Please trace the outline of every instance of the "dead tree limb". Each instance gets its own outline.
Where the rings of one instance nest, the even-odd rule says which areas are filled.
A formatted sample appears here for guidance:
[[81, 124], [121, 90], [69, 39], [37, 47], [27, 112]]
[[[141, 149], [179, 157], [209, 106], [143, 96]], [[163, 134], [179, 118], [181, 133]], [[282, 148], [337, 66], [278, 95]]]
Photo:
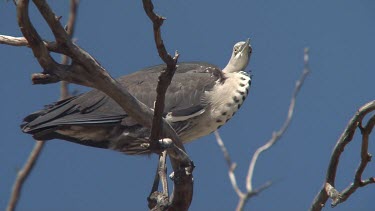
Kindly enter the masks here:
[[[28, 42], [25, 37], [16, 37], [5, 35], [0, 35], [0, 44], [2, 44], [19, 47], [24, 47], [22, 46], [30, 47], [28, 44]], [[52, 52], [58, 53], [62, 53], [59, 49], [56, 43], [57, 42], [46, 41], [44, 40], [43, 42], [47, 49]]]
[[[161, 27], [165, 19], [165, 18], [155, 13], [153, 4], [151, 0], [143, 0], [143, 5], [145, 12], [153, 24], [154, 39], [158, 53], [161, 59], [166, 63], [167, 67], [160, 75], [156, 91], [157, 91], [157, 96], [154, 109], [154, 114], [150, 138], [151, 143], [150, 144], [151, 149], [160, 148], [158, 140], [162, 137], [160, 132], [163, 128], [162, 124], [162, 117], [164, 109], [165, 94], [174, 74], [176, 70], [176, 66], [179, 54], [176, 52], [173, 58], [166, 50], [161, 34]], [[174, 187], [168, 210], [188, 210], [192, 200], [193, 190], [193, 181], [192, 172], [193, 168], [192, 163], [181, 166], [178, 160], [177, 160], [171, 156], [171, 163], [174, 170], [178, 177], [174, 177]], [[163, 188], [162, 196], [168, 195], [168, 191], [166, 187], [166, 181], [162, 182]], [[181, 153], [185, 153], [183, 145], [177, 147], [181, 149]], [[162, 207], [159, 209], [166, 209], [166, 206], [160, 206], [156, 203], [155, 207]], [[175, 153], [168, 149], [168, 154]], [[160, 194], [156, 191], [150, 195]], [[164, 204], [164, 200], [159, 201]]]
[[[161, 34], [161, 27], [165, 19], [155, 13], [153, 4], [151, 0], [143, 0], [143, 6], [146, 13], [150, 20], [152, 21], [153, 25], [154, 38], [157, 50], [160, 57], [166, 64], [167, 68], [161, 72], [156, 90], [157, 92], [157, 96], [154, 109], [154, 113], [150, 138], [150, 149], [160, 148], [158, 140], [163, 138], [160, 133], [163, 129], [162, 124], [164, 109], [165, 94], [174, 74], [176, 70], [176, 66], [179, 54], [176, 52], [173, 58], [166, 50]], [[170, 199], [170, 207], [167, 206], [169, 210], [188, 210], [192, 201], [193, 191], [193, 182], [192, 171], [193, 169], [192, 164], [180, 166], [182, 165], [172, 155], [171, 160], [172, 167], [179, 176], [174, 178], [174, 187], [172, 196]], [[168, 195], [167, 185], [166, 181], [162, 182], [163, 188], [162, 196]], [[166, 209], [166, 206], [159, 206], [157, 202], [155, 207], [162, 207], [159, 209]], [[180, 145], [181, 152], [185, 153], [183, 145]], [[156, 190], [153, 194], [160, 194]], [[170, 149], [167, 154], [173, 153]], [[164, 204], [164, 200], [159, 201]], [[185, 181], [182, 184], [181, 181]]]
[[[363, 180], [362, 175], [368, 163], [371, 159], [371, 156], [368, 152], [368, 148], [369, 136], [375, 124], [375, 115], [372, 115], [365, 127], [362, 126], [362, 122], [366, 115], [367, 115], [375, 110], [375, 101], [371, 101], [362, 106], [358, 110], [349, 122], [344, 131], [339, 138], [333, 150], [323, 186], [314, 199], [310, 209], [312, 211], [320, 211], [325, 205], [328, 199], [331, 198], [332, 200], [331, 206], [333, 207], [345, 201], [359, 188], [375, 182], [375, 178], [373, 177]], [[341, 192], [340, 192], [335, 189], [335, 182], [337, 170], [340, 158], [345, 148], [352, 140], [358, 127], [362, 134], [362, 143], [360, 156], [361, 160], [354, 176], [354, 182]]]
[[304, 53], [304, 68], [302, 74], [300, 78], [296, 83], [295, 87], [288, 110], [288, 114], [286, 119], [279, 131], [273, 132], [272, 137], [262, 146], [257, 149], [252, 158], [249, 167], [248, 172], [245, 183], [246, 183], [246, 192], [241, 191], [237, 184], [236, 177], [234, 171], [236, 167], [236, 163], [232, 162], [228, 152], [218, 132], [219, 131], [215, 131], [216, 140], [221, 149], [223, 153], [229, 169], [228, 173], [233, 188], [238, 195], [239, 199], [236, 210], [238, 211], [242, 211], [248, 200], [252, 197], [258, 194], [272, 185], [271, 181], [267, 182], [260, 187], [256, 189], [253, 188], [253, 177], [255, 166], [260, 155], [262, 153], [274, 146], [277, 142], [282, 136], [288, 128], [291, 122], [295, 108], [296, 99], [299, 92], [306, 78], [310, 72], [309, 65], [308, 67], [309, 57], [308, 50], [309, 49], [305, 48]]

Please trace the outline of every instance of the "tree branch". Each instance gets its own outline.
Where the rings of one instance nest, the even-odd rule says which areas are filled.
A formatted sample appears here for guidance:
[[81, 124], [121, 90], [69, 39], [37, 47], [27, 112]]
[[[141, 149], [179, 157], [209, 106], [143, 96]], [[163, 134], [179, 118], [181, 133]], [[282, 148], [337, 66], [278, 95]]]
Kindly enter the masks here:
[[288, 111], [287, 117], [281, 128], [277, 131], [273, 133], [271, 138], [264, 145], [257, 149], [253, 156], [249, 166], [249, 168], [246, 180], [246, 189], [250, 192], [251, 192], [253, 188], [252, 186], [254, 170], [256, 164], [259, 156], [260, 156], [260, 154], [267, 150], [277, 143], [277, 142], [285, 132], [288, 128], [291, 122], [293, 115], [297, 96], [306, 78], [310, 71], [309, 66], [308, 64], [309, 60], [308, 48], [305, 48], [304, 53], [304, 67], [302, 75], [300, 79], [296, 82], [295, 87], [290, 103]]
[[216, 139], [217, 142], [224, 155], [224, 157], [227, 163], [228, 167], [228, 175], [233, 188], [237, 194], [239, 198], [243, 198], [245, 194], [240, 190], [237, 184], [237, 182], [236, 177], [234, 172], [237, 166], [237, 164], [231, 161], [231, 159], [228, 151], [218, 131], [219, 130], [214, 131], [214, 132]]
[[[176, 51], [174, 58], [167, 52], [163, 42], [160, 29], [165, 19], [155, 13], [153, 4], [151, 0], [143, 0], [143, 6], [147, 15], [153, 24], [154, 40], [160, 57], [167, 65], [167, 69], [162, 71], [159, 77], [159, 81], [157, 87], [157, 96], [154, 109], [154, 113], [150, 138], [150, 149], [160, 148], [160, 145], [158, 141], [162, 137], [160, 132], [163, 128], [162, 124], [164, 109], [165, 94], [174, 74], [176, 70], [176, 66], [179, 55]], [[193, 191], [193, 179], [192, 172], [194, 168], [192, 162], [188, 163], [182, 163], [171, 156], [171, 163], [175, 173], [175, 175], [179, 176], [174, 178], [174, 187], [172, 196], [170, 199], [170, 205], [169, 210], [188, 210], [192, 201]], [[182, 142], [178, 141], [174, 143], [178, 146], [173, 148], [173, 150], [168, 150], [168, 154], [170, 155], [174, 153], [182, 154], [186, 157], [185, 160], [190, 160], [186, 153]], [[164, 189], [166, 184], [163, 184], [163, 193], [168, 192], [169, 191]], [[180, 152], [176, 152], [177, 149]], [[155, 206], [159, 208], [159, 205]]]
[[[159, 157], [159, 162], [158, 164], [152, 189], [148, 198], [148, 207], [152, 210], [166, 210], [169, 208], [170, 204], [169, 199], [169, 195], [167, 177], [166, 173], [167, 173], [166, 159], [167, 157], [166, 151], [163, 151]], [[158, 189], [160, 181], [161, 181], [163, 191], [159, 193]]]
[[[26, 47], [30, 47], [25, 37], [16, 37], [4, 35], [0, 35], [0, 44], [2, 44], [19, 47], [26, 46]], [[56, 43], [57, 42], [43, 41], [44, 44], [49, 51], [57, 53], [62, 53], [59, 49]]]
[[13, 211], [15, 210], [21, 194], [21, 192], [23, 185], [30, 174], [42, 150], [44, 145], [44, 141], [37, 141], [26, 162], [20, 171], [18, 172], [17, 177], [13, 186], [11, 196], [9, 202], [8, 201], [7, 211]]
[[[310, 208], [311, 211], [321, 211], [329, 197], [333, 199], [332, 206], [336, 206], [338, 204], [343, 202], [348, 199], [351, 194], [354, 193], [357, 188], [362, 187], [369, 184], [375, 183], [374, 176], [366, 180], [362, 181], [361, 177], [363, 172], [371, 158], [368, 152], [368, 143], [369, 135], [373, 128], [375, 123], [375, 119], [374, 114], [370, 119], [367, 124], [365, 128], [362, 128], [362, 121], [365, 116], [371, 112], [375, 110], [375, 101], [372, 101], [362, 106], [355, 114], [349, 122], [343, 133], [342, 133], [337, 142], [332, 153], [325, 180], [323, 186], [319, 192], [316, 196]], [[347, 144], [351, 142], [354, 136], [357, 127], [360, 127], [362, 134], [361, 161], [359, 166], [356, 171], [353, 183], [341, 193], [337, 197], [336, 195], [332, 196], [331, 192], [327, 191], [326, 187], [330, 186], [336, 191], [338, 191], [334, 189], [335, 184], [336, 174], [340, 157], [345, 148]]]
[[[151, 143], [151, 147], [155, 148], [158, 144], [157, 140], [161, 138], [160, 134], [162, 117], [164, 112], [165, 96], [166, 91], [170, 84], [176, 69], [178, 56], [177, 52], [174, 58], [173, 58], [168, 54], [164, 45], [163, 41], [161, 37], [161, 32], [160, 28], [163, 24], [164, 18], [154, 13], [153, 8], [154, 8], [153, 4], [151, 0], [143, 0], [143, 6], [146, 13], [153, 24], [154, 38], [157, 50], [161, 59], [166, 63], [167, 67], [166, 69], [162, 71], [158, 79], [158, 84], [156, 89], [157, 93], [156, 101], [154, 107], [154, 114], [150, 137]], [[181, 144], [180, 148], [184, 149], [183, 145]]]
[[[78, 7], [79, 0], [70, 0], [70, 10], [67, 24], [65, 28], [66, 31], [69, 37], [72, 39], [74, 33], [76, 20], [77, 15]], [[65, 81], [61, 81], [60, 90], [60, 100], [66, 99], [66, 98], [70, 97], [68, 86], [69, 83]], [[69, 57], [65, 55], [62, 55], [62, 59], [61, 63], [64, 65], [68, 65], [69, 63]]]
[[286, 119], [279, 131], [273, 132], [271, 139], [267, 141], [264, 145], [257, 149], [253, 156], [251, 161], [249, 167], [248, 173], [246, 179], [246, 192], [242, 192], [239, 188], [237, 184], [236, 179], [234, 172], [236, 164], [231, 161], [229, 154], [218, 132], [215, 131], [216, 140], [222, 151], [227, 162], [229, 169], [228, 173], [233, 188], [239, 197], [239, 199], [236, 210], [238, 211], [242, 211], [248, 200], [252, 197], [258, 194], [272, 185], [271, 181], [267, 182], [259, 188], [254, 190], [252, 186], [253, 177], [255, 166], [260, 155], [262, 153], [270, 148], [275, 145], [285, 132], [288, 128], [291, 122], [293, 115], [297, 96], [306, 78], [310, 72], [309, 65], [308, 67], [309, 57], [308, 50], [309, 49], [305, 48], [304, 53], [304, 68], [302, 74], [300, 78], [297, 82], [293, 93], [288, 111], [288, 114]]

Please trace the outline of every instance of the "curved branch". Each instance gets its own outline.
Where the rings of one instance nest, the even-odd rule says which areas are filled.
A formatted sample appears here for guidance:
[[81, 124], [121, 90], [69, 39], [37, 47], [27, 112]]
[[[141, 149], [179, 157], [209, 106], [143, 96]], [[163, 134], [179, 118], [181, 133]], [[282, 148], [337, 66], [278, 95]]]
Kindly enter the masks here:
[[17, 205], [17, 203], [20, 197], [22, 188], [24, 183], [30, 174], [34, 166], [37, 161], [41, 151], [42, 151], [44, 145], [44, 141], [37, 141], [33, 149], [30, 154], [28, 159], [21, 170], [18, 172], [17, 177], [13, 186], [13, 187], [10, 199], [6, 210], [9, 211], [14, 211]]
[[337, 142], [332, 153], [325, 180], [323, 186], [319, 192], [316, 196], [310, 208], [311, 211], [320, 211], [324, 206], [330, 196], [334, 200], [331, 206], [334, 206], [341, 202], [345, 201], [357, 188], [356, 186], [360, 187], [374, 182], [374, 178], [371, 178], [363, 182], [360, 178], [369, 160], [368, 155], [367, 148], [368, 140], [368, 136], [371, 132], [374, 125], [374, 115], [370, 120], [365, 129], [362, 129], [362, 144], [361, 155], [362, 159], [359, 167], [356, 172], [356, 175], [354, 180], [353, 187], [350, 186], [340, 194], [339, 198], [329, 193], [336, 192], [334, 191], [327, 193], [326, 186], [330, 186], [334, 187], [335, 183], [336, 174], [340, 157], [342, 153], [347, 145], [353, 138], [356, 130], [358, 126], [362, 127], [361, 126], [363, 118], [368, 114], [373, 111], [375, 111], [375, 101], [371, 101], [362, 106], [355, 114], [349, 122], [343, 133], [342, 133]]

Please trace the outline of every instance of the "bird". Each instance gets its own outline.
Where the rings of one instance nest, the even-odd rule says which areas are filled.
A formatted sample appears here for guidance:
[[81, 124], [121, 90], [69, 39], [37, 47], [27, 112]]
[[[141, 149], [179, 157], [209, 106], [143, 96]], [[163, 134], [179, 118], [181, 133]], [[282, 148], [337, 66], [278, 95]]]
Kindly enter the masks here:
[[[203, 62], [182, 62], [177, 64], [175, 74], [165, 96], [165, 105], [163, 117], [173, 128], [184, 144], [209, 134], [221, 127], [232, 117], [241, 106], [248, 95], [251, 84], [251, 75], [246, 71], [252, 52], [249, 38], [245, 41], [237, 42], [234, 46], [230, 60], [222, 71], [218, 66]], [[32, 113], [24, 118], [20, 127], [23, 132], [32, 135], [34, 139], [46, 141], [53, 139], [60, 139], [88, 146], [114, 150], [130, 155], [150, 154], [151, 150], [146, 147], [149, 142], [150, 129], [139, 124], [129, 115], [113, 100], [101, 91], [94, 89], [88, 92], [62, 100], [46, 106], [41, 110]], [[135, 97], [149, 107], [153, 109], [156, 97], [156, 88], [160, 72], [166, 69], [166, 65], [155, 65], [116, 79]]]

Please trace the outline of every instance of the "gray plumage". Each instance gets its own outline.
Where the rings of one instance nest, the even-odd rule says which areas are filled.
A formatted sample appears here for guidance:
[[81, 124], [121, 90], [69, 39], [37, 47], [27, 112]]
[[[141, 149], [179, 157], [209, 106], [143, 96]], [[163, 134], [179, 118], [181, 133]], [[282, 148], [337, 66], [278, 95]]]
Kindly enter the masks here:
[[[178, 64], [176, 72], [166, 93], [164, 117], [176, 131], [184, 143], [188, 142], [212, 132], [230, 119], [240, 106], [247, 95], [251, 81], [249, 75], [243, 71], [247, 64], [251, 53], [251, 49], [248, 42], [236, 43], [231, 59], [226, 68], [222, 71], [216, 66], [206, 63], [194, 62]], [[97, 90], [92, 91], [64, 100], [48, 106], [44, 109], [31, 114], [25, 118], [21, 126], [23, 132], [32, 134], [35, 139], [40, 140], [61, 139], [89, 146], [112, 149], [129, 154], [139, 154], [150, 153], [143, 143], [148, 143], [148, 138], [151, 130], [140, 125], [124, 112], [122, 108], [108, 96]], [[136, 98], [153, 109], [156, 96], [156, 88], [159, 74], [167, 66], [157, 65], [116, 79]], [[241, 61], [241, 68], [233, 71], [233, 59], [236, 55]], [[220, 93], [222, 89], [233, 94], [224, 99], [220, 99]], [[244, 54], [242, 58], [238, 57], [238, 53]]]

